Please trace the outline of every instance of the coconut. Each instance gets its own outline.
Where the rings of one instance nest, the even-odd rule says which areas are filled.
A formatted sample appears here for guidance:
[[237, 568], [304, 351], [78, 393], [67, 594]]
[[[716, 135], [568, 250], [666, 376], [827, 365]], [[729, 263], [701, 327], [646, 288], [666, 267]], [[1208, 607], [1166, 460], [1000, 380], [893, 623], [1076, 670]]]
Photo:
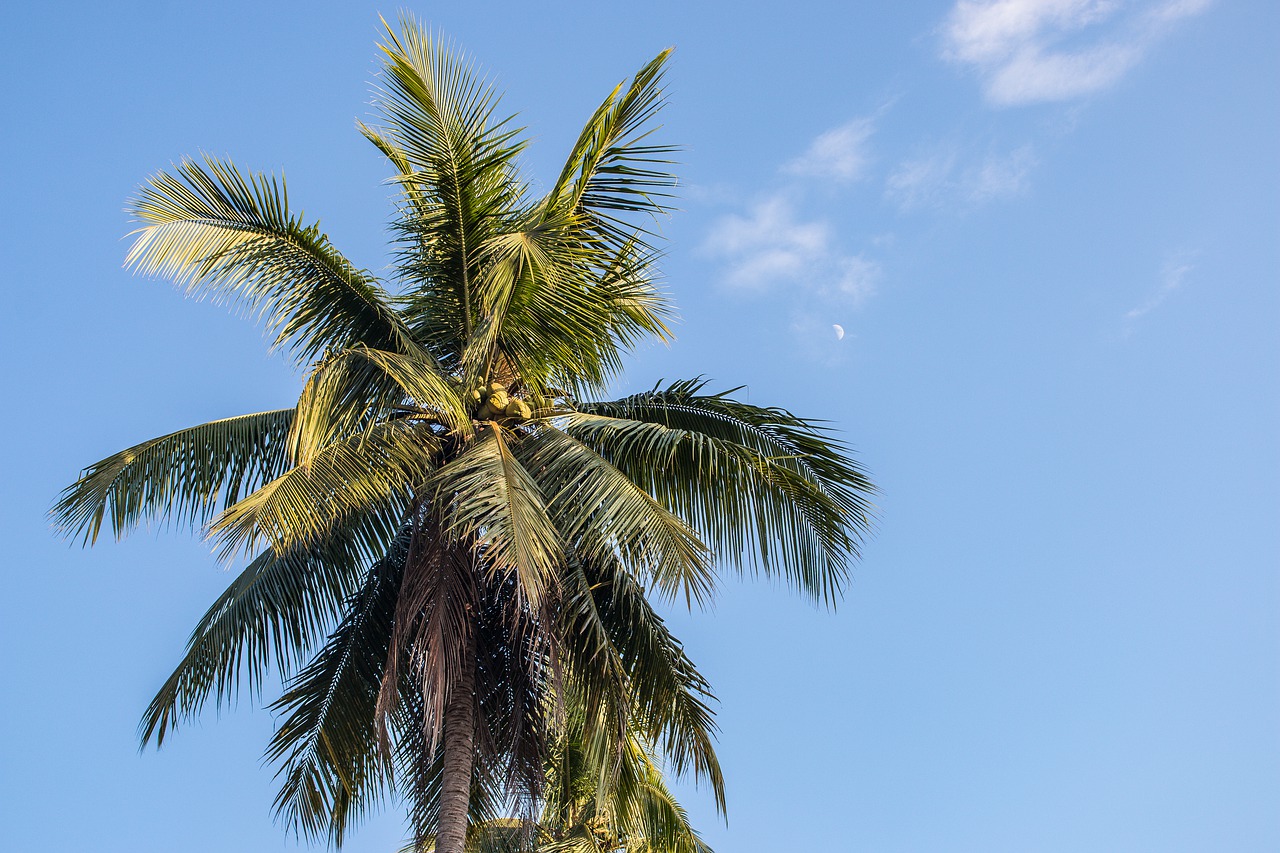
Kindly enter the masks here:
[[483, 395], [481, 389], [477, 388], [469, 392], [468, 397], [473, 403], [477, 403], [481, 402]]
[[508, 417], [512, 417], [521, 420], [526, 420], [530, 418], [532, 414], [532, 409], [525, 401], [518, 399], [512, 399], [505, 408], [505, 413]]
[[[495, 411], [503, 411], [509, 403], [510, 399], [505, 389], [500, 385], [494, 383], [490, 388], [490, 392], [486, 403]], [[497, 385], [496, 390], [493, 385]]]

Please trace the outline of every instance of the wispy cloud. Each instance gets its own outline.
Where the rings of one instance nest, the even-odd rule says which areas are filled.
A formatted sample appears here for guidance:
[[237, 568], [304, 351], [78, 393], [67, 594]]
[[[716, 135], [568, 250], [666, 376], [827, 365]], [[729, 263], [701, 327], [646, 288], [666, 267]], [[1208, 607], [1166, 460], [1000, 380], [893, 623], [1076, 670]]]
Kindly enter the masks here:
[[[867, 177], [871, 166], [870, 141], [875, 133], [877, 116], [853, 118], [815, 137], [800, 155], [782, 165], [778, 172], [784, 178], [772, 192], [757, 196], [758, 201], [715, 219], [700, 249], [720, 266], [720, 286], [741, 296], [784, 296], [798, 353], [827, 364], [841, 363], [845, 348], [831, 346], [839, 340], [832, 324], [849, 322], [846, 316], [874, 293], [882, 273], [880, 263], [860, 252], [851, 251], [828, 217], [801, 205], [806, 200], [813, 201], [814, 178], [831, 187], [846, 187]], [[828, 192], [819, 195], [818, 204], [836, 201]], [[893, 237], [881, 234], [871, 244], [881, 246]]]
[[971, 207], [990, 201], [1017, 196], [1027, 189], [1030, 174], [1036, 163], [1035, 151], [1029, 144], [1007, 152], [989, 154], [973, 164], [963, 166], [960, 152], [954, 147], [947, 147], [921, 157], [905, 160], [888, 175], [885, 182], [885, 196], [904, 210], [927, 208], [958, 208]]
[[976, 69], [982, 77], [984, 94], [994, 105], [1007, 106], [1076, 99], [1106, 89], [1121, 79], [1172, 26], [1207, 9], [1213, 0], [1158, 0], [1135, 4], [1106, 0], [958, 0], [943, 27], [943, 58]]
[[1187, 277], [1195, 268], [1192, 261], [1194, 254], [1182, 252], [1169, 259], [1163, 266], [1158, 287], [1145, 301], [1125, 314], [1124, 318], [1127, 323], [1132, 323], [1155, 310], [1167, 300], [1169, 296], [1182, 287]]
[[784, 166], [783, 171], [792, 175], [830, 179], [846, 183], [855, 181], [863, 177], [870, 161], [869, 152], [869, 141], [874, 131], [874, 120], [870, 118], [858, 118], [823, 133], [816, 137], [804, 153]]
[[800, 289], [812, 296], [837, 301], [848, 307], [856, 306], [873, 292], [879, 273], [879, 264], [860, 255], [844, 252], [836, 245], [830, 224], [822, 219], [805, 220], [798, 216], [791, 202], [783, 194], [775, 194], [754, 205], [746, 215], [733, 214], [722, 217], [715, 223], [702, 246], [703, 252], [724, 264], [723, 284], [740, 292], [761, 293], [782, 287]]

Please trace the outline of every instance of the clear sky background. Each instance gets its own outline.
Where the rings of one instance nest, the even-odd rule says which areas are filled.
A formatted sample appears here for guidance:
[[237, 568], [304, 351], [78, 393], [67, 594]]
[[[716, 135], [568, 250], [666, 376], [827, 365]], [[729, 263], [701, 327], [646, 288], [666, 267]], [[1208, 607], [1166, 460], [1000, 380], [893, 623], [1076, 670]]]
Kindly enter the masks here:
[[[891, 3], [423, 3], [411, 8], [490, 69], [535, 141], [525, 166], [545, 185], [598, 100], [662, 48], [675, 45], [662, 140], [683, 144], [681, 210], [663, 225], [670, 241], [664, 273], [684, 318], [675, 345], [640, 350], [618, 392], [705, 373], [718, 389], [744, 384], [750, 400], [833, 421], [881, 485], [879, 529], [836, 612], [816, 609], [777, 587], [726, 580], [714, 611], [670, 618], [721, 699], [719, 752], [729, 780], [728, 826], [716, 819], [708, 792], [681, 789], [698, 825], [718, 851], [1259, 851], [1280, 849], [1280, 51], [1280, 6], [1266, 0], [1021, 0]], [[289, 404], [302, 382], [250, 322], [123, 271], [126, 198], [146, 176], [200, 150], [287, 175], [291, 195], [359, 265], [382, 268], [391, 195], [382, 158], [354, 131], [374, 75], [381, 6], [359, 2], [13, 3], [0, 29], [2, 256], [6, 277], [0, 508], [6, 550], [0, 621], [0, 848], [17, 851], [297, 850], [271, 816], [272, 774], [260, 759], [274, 720], [251, 702], [182, 731], [163, 750], [138, 753], [134, 726], [206, 606], [230, 579], [196, 534], [145, 531], [86, 551], [54, 538], [44, 513], [85, 465], [136, 442], [195, 422]], [[403, 827], [394, 809], [353, 836], [349, 851], [394, 851]]]

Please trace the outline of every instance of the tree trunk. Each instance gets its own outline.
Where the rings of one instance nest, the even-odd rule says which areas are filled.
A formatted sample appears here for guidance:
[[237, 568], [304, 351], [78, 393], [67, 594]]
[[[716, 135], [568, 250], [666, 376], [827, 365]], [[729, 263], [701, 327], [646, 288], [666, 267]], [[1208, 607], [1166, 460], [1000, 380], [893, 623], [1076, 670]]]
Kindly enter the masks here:
[[474, 756], [475, 712], [475, 661], [474, 650], [469, 642], [466, 657], [459, 680], [455, 685], [446, 705], [443, 723], [443, 741], [444, 747], [439, 824], [436, 836], [436, 853], [464, 853]]

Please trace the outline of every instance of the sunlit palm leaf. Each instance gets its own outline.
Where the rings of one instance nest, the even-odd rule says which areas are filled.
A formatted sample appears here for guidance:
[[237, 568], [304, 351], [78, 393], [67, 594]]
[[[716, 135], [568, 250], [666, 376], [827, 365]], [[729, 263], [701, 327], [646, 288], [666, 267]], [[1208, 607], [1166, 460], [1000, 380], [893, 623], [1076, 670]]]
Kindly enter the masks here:
[[613, 250], [599, 243], [588, 233], [582, 213], [553, 217], [536, 210], [517, 229], [492, 236], [477, 252], [483, 262], [474, 284], [483, 311], [464, 355], [464, 370], [473, 377], [483, 374], [487, 365], [500, 358], [510, 364], [527, 383], [581, 389], [598, 388], [621, 367], [620, 353], [650, 334], [664, 339], [670, 334], [664, 322], [671, 309], [653, 284], [646, 253], [632, 240]]
[[414, 489], [426, 482], [436, 463], [438, 441], [429, 426], [405, 421], [377, 423], [364, 434], [328, 444], [309, 465], [295, 467], [222, 512], [210, 526], [211, 535], [218, 540], [224, 557], [265, 544], [280, 552], [295, 545], [321, 541], [354, 516], [381, 520], [363, 546], [375, 557], [395, 535], [405, 518]]
[[369, 275], [358, 270], [334, 249], [317, 225], [304, 225], [300, 215], [291, 213], [283, 180], [259, 174], [243, 175], [230, 163], [206, 157], [203, 165], [186, 159], [171, 173], [160, 173], [142, 187], [130, 210], [141, 224], [125, 265], [145, 274], [165, 276], [187, 286], [189, 294], [209, 294], [222, 301], [240, 300], [251, 311], [266, 317], [268, 328], [276, 334], [276, 344], [292, 344], [301, 363], [332, 347], [358, 344], [395, 351], [407, 343], [407, 330], [386, 294]]
[[524, 600], [535, 612], [541, 607], [562, 552], [558, 534], [550, 519], [538, 484], [512, 453], [503, 429], [495, 423], [490, 423], [468, 450], [433, 476], [430, 486], [436, 497], [435, 502], [445, 513], [443, 522], [454, 540], [472, 542], [495, 572], [517, 578]]
[[407, 355], [358, 346], [325, 358], [311, 374], [300, 398], [290, 438], [290, 450], [298, 464], [309, 465], [325, 447], [334, 441], [367, 431], [377, 424], [393, 418], [408, 418], [421, 422], [438, 423], [448, 432], [465, 437], [472, 433], [471, 419], [460, 395], [460, 385], [441, 375], [433, 359], [417, 348]]

